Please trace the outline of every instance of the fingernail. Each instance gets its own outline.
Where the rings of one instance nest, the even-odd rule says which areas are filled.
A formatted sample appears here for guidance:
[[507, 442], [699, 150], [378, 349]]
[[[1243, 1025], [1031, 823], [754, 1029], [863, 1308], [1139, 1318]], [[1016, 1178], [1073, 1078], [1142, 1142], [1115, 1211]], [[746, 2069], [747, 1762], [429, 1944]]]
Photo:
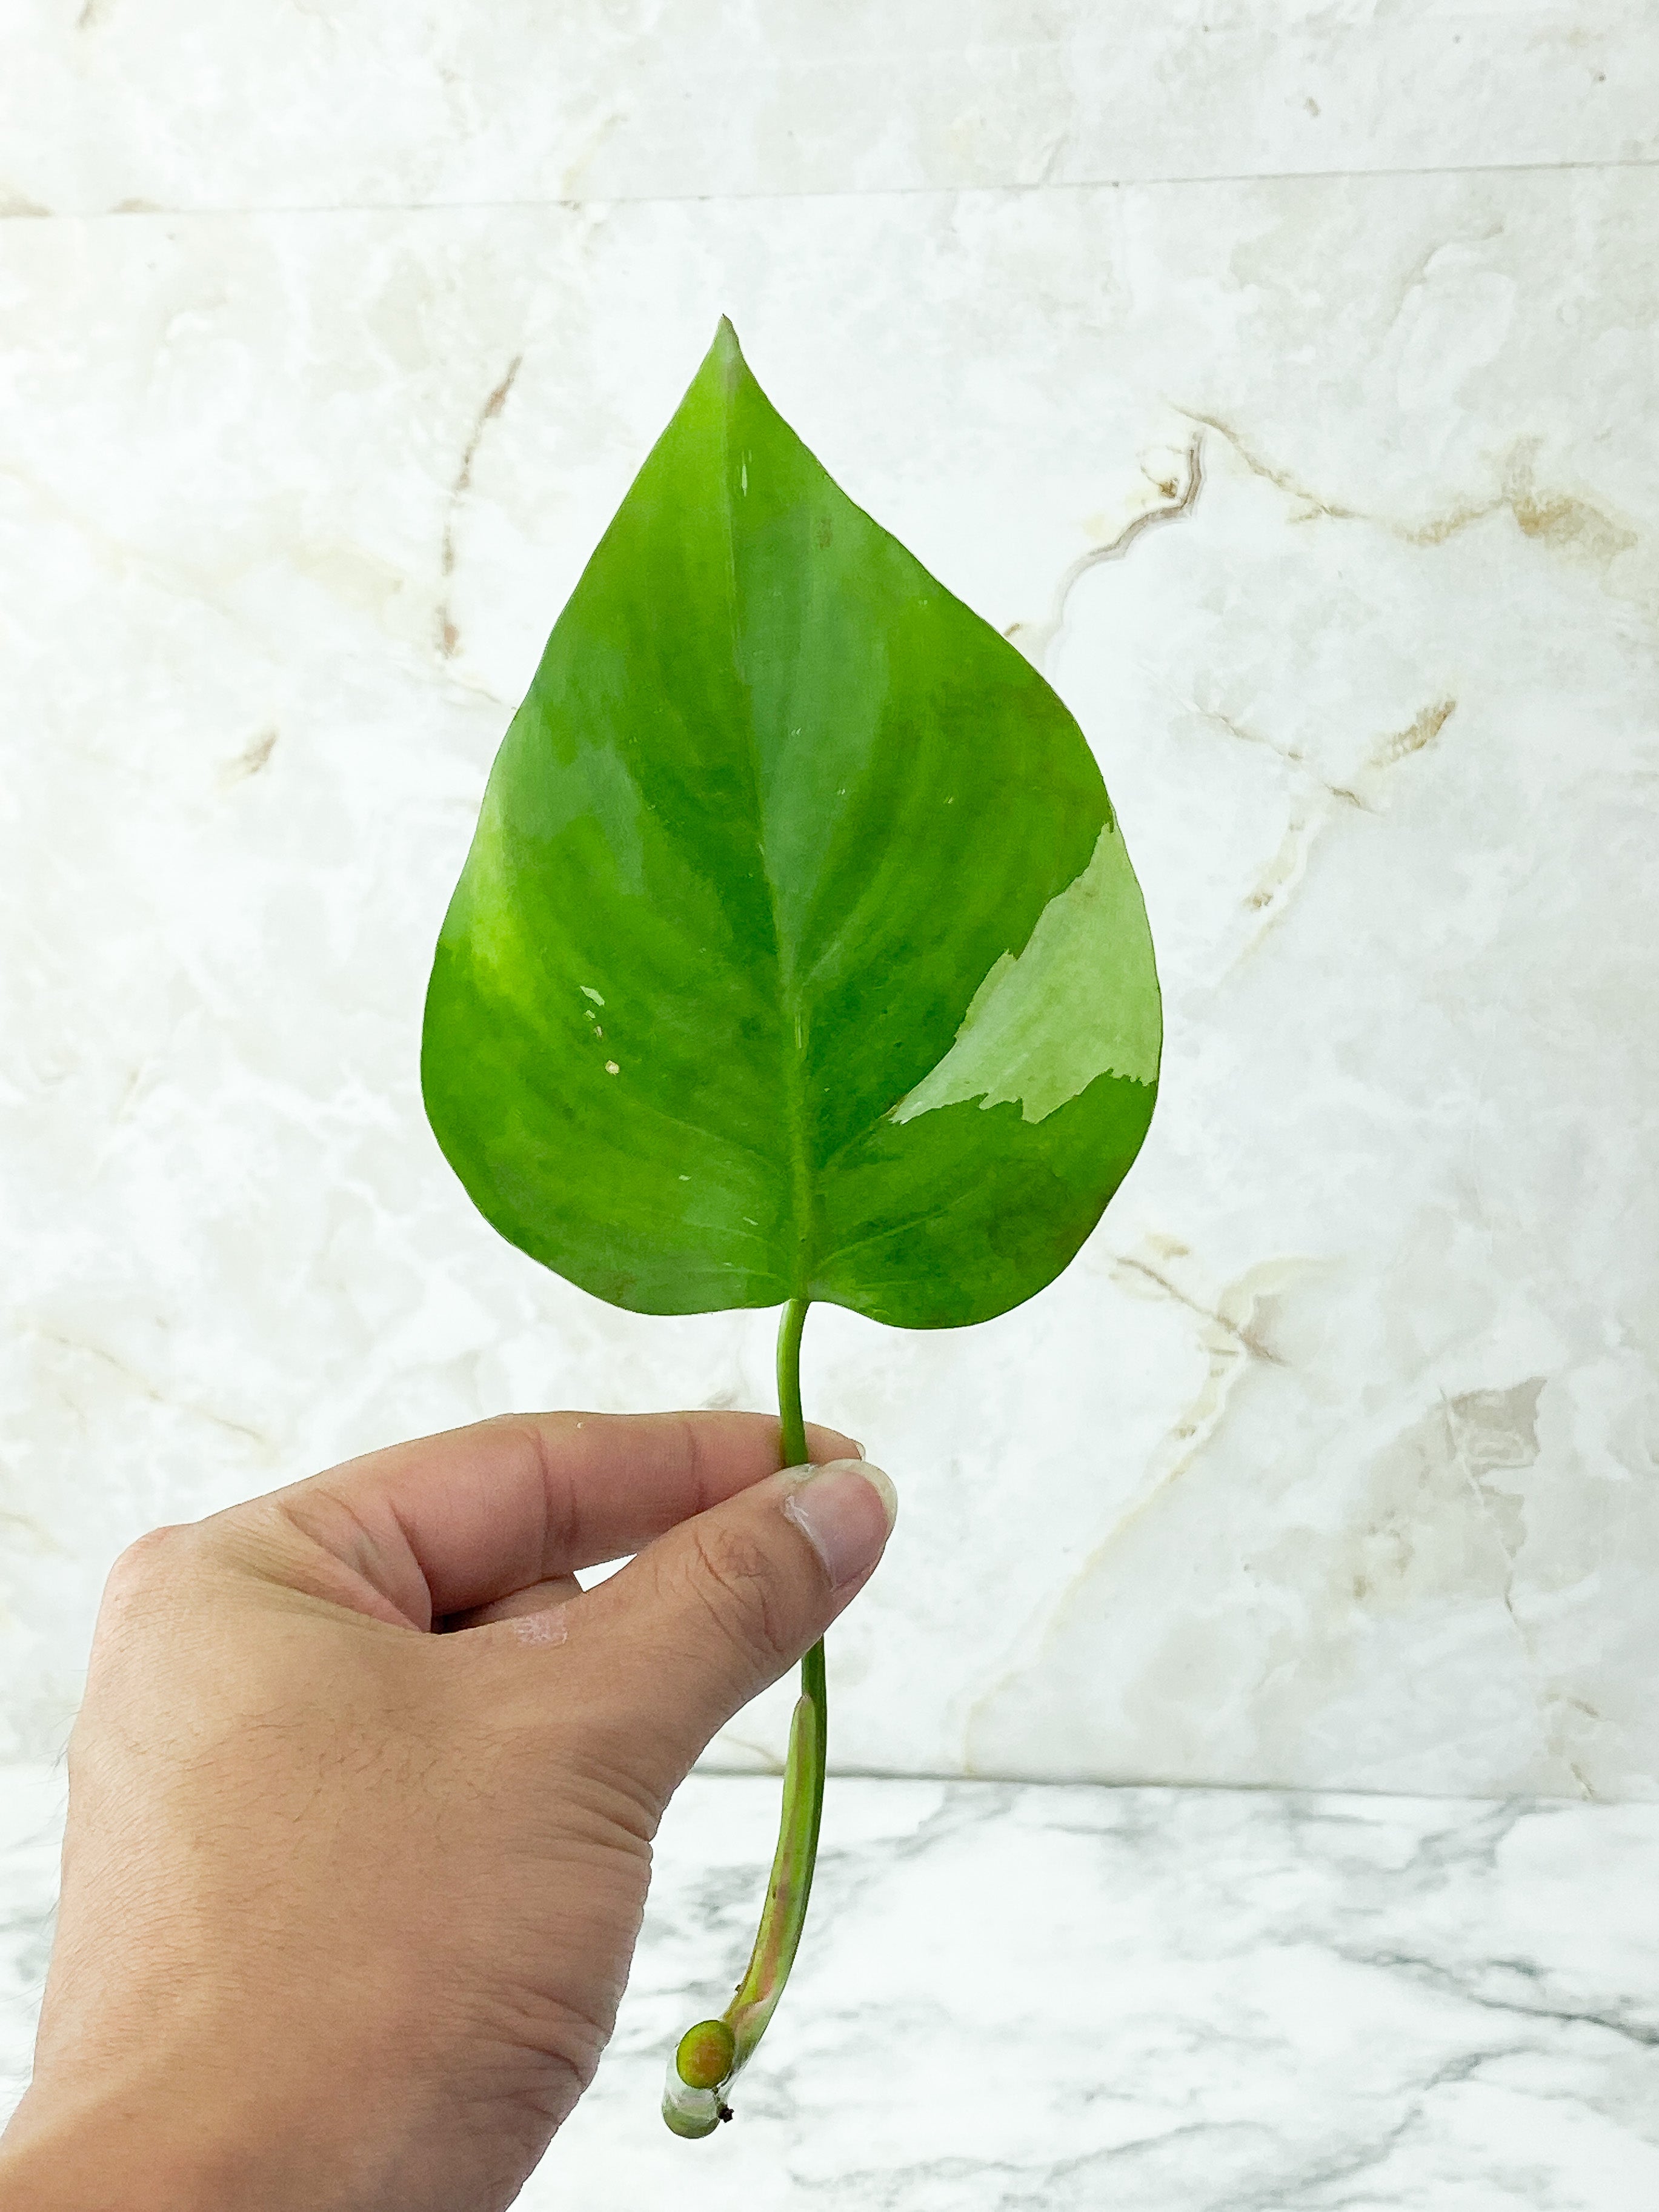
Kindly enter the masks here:
[[897, 1498], [892, 1481], [884, 1471], [861, 1460], [841, 1460], [812, 1468], [783, 1501], [783, 1512], [807, 1537], [826, 1567], [833, 1588], [839, 1589], [867, 1571], [880, 1556], [897, 1516]]

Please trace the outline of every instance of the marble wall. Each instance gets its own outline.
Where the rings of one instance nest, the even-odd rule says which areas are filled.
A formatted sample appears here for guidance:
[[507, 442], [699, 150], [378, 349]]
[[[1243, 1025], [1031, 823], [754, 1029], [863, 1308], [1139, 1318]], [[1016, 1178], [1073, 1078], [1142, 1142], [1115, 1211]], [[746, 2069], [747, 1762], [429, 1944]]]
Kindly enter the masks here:
[[[605, 1310], [497, 1243], [448, 1175], [421, 1117], [415, 1068], [424, 968], [493, 752], [556, 610], [726, 310], [775, 399], [854, 495], [1044, 667], [1095, 743], [1145, 884], [1168, 994], [1165, 1089], [1143, 1160], [1077, 1265], [1030, 1307], [977, 1331], [916, 1338], [823, 1311], [809, 1324], [807, 1399], [895, 1472], [905, 1511], [884, 1574], [835, 1638], [837, 1760], [871, 1773], [1255, 1784], [1476, 1794], [1659, 1796], [1656, 935], [1659, 37], [1641, 3], [1462, 5], [795, 4], [232, 8], [19, 0], [0, 101], [1, 913], [0, 1756], [49, 1757], [65, 1733], [101, 1577], [125, 1541], [383, 1441], [519, 1405], [767, 1404], [770, 1318], [647, 1321]], [[782, 1737], [776, 1698], [732, 1728], [713, 1763], [767, 1766]]]

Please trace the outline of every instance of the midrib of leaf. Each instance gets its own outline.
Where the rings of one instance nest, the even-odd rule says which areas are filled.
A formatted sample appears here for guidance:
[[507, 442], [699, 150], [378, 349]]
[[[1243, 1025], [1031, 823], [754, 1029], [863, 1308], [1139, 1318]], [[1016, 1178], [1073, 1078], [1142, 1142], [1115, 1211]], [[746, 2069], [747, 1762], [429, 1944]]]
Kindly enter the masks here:
[[[720, 421], [721, 511], [724, 520], [728, 622], [734, 664], [746, 702], [745, 727], [752, 811], [757, 859], [767, 893], [780, 1003], [779, 1039], [786, 1137], [796, 1247], [789, 1295], [805, 1296], [810, 1272], [808, 1260], [816, 1197], [807, 1153], [805, 1055], [799, 1042], [801, 1015], [792, 947], [786, 953], [776, 884], [767, 862], [757, 743], [739, 613], [735, 560], [735, 520], [730, 446], [736, 380], [727, 386]], [[739, 453], [740, 465], [753, 459]], [[739, 362], [737, 374], [747, 373]]]

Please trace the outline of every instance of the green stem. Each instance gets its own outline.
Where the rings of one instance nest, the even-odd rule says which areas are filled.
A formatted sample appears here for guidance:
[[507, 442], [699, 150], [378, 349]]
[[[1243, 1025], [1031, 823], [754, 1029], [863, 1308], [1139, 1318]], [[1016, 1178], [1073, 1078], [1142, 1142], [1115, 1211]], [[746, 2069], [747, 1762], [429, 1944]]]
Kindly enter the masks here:
[[[778, 1840], [762, 1917], [747, 1969], [721, 2019], [700, 2021], [685, 2033], [671, 2059], [663, 2101], [663, 2117], [672, 2131], [687, 2137], [707, 2136], [730, 2112], [726, 2099], [732, 2084], [755, 2050], [780, 2000], [798, 1951], [810, 1898], [821, 1823], [827, 1747], [827, 1701], [824, 1647], [821, 1639], [802, 1660], [802, 1692], [792, 1716]], [[782, 1466], [788, 1468], [808, 1463], [799, 1382], [800, 1342], [808, 1301], [796, 1298], [787, 1305], [779, 1327], [777, 1364]]]
[[781, 1317], [776, 1351], [776, 1381], [781, 1424], [781, 1466], [787, 1468], [809, 1463], [802, 1408], [799, 1375], [800, 1345], [809, 1301], [799, 1297], [787, 1303]]

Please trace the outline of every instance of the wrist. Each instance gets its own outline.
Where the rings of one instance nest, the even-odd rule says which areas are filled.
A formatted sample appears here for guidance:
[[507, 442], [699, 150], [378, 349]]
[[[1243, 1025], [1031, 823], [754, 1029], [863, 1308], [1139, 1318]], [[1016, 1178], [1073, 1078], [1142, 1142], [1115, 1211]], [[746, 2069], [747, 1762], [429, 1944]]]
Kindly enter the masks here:
[[[14, 2130], [0, 2139], [0, 2212], [161, 2212], [165, 2204], [179, 2212], [206, 2212], [213, 2185], [207, 2167], [193, 2174], [171, 2146], [149, 2142], [137, 2129], [111, 2134], [90, 2114], [85, 2129], [46, 2127], [14, 2139]], [[221, 2192], [219, 2204], [235, 2201]]]
[[31, 2091], [0, 2139], [0, 2212], [223, 2212], [231, 2205], [252, 2212], [285, 2212], [302, 2205], [325, 2212], [330, 2203], [319, 2192], [291, 2187], [281, 2158], [268, 2160], [204, 2105], [193, 2110], [168, 2111], [147, 2096], [103, 2095], [41, 2105]]

